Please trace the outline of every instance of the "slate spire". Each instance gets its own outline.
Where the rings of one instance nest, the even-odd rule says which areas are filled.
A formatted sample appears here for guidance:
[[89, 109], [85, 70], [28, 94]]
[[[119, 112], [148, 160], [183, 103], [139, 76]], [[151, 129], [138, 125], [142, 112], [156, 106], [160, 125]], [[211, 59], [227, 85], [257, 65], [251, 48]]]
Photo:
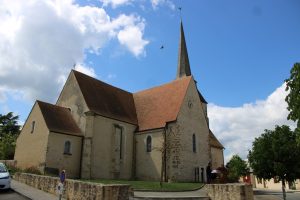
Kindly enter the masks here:
[[181, 20], [180, 27], [180, 35], [179, 48], [178, 59], [178, 63], [177, 74], [176, 79], [187, 76], [191, 76], [191, 73], [189, 61], [187, 49], [185, 39], [183, 27], [182, 21]]

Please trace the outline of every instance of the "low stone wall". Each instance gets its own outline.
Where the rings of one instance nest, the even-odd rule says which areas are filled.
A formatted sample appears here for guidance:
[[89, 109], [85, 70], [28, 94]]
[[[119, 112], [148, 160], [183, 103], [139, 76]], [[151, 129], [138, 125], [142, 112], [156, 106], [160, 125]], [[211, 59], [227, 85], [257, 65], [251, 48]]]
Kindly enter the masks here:
[[4, 163], [6, 166], [10, 166], [15, 167], [16, 166], [16, 162], [18, 161], [14, 160], [0, 160], [0, 162]]
[[[67, 179], [65, 182], [65, 190], [63, 198], [67, 199], [76, 200], [88, 199], [101, 200], [129, 200], [129, 195], [131, 190], [130, 185], [117, 184], [109, 185], [90, 183], [79, 181]], [[56, 188], [59, 182], [59, 178], [53, 177], [36, 175], [23, 173], [17, 173], [13, 176], [15, 180], [28, 185], [44, 191], [49, 193], [56, 194]]]
[[252, 185], [246, 184], [208, 184], [204, 187], [207, 191], [208, 196], [212, 199], [210, 200], [253, 200], [253, 190]]

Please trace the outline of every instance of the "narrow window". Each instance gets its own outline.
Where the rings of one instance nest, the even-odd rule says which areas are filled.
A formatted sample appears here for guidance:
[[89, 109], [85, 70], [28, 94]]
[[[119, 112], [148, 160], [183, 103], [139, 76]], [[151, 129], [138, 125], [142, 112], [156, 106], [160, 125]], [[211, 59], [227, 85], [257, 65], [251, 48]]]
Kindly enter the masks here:
[[64, 154], [69, 154], [70, 156], [71, 152], [71, 142], [70, 141], [66, 141], [64, 145]]
[[192, 137], [192, 143], [193, 151], [195, 154], [196, 150], [196, 137], [194, 133]]
[[123, 128], [121, 126], [117, 126], [116, 124], [115, 128], [116, 128], [115, 132], [116, 130], [116, 136], [115, 134], [116, 143], [115, 143], [117, 148], [119, 151], [119, 158], [122, 159], [123, 157]]
[[32, 121], [31, 126], [31, 133], [33, 133], [35, 128], [35, 121]]
[[119, 143], [120, 147], [120, 159], [124, 158], [123, 157], [123, 151], [122, 153], [123, 147], [123, 135], [122, 128], [120, 128], [120, 145]]
[[151, 152], [152, 146], [152, 140], [151, 136], [147, 136], [146, 143], [146, 150], [147, 152]]

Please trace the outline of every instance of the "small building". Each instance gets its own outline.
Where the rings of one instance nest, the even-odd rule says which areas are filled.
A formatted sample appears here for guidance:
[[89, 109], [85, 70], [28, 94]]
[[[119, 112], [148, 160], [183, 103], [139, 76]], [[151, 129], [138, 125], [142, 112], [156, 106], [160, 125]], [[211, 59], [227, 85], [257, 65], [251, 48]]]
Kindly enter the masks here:
[[210, 130], [207, 112], [207, 103], [199, 90], [191, 72], [182, 23], [180, 27], [180, 37], [177, 75], [175, 80], [165, 84], [135, 93], [128, 92], [76, 71], [72, 69], [55, 105], [40, 101], [36, 101], [26, 121], [16, 144], [15, 160], [17, 160], [17, 166], [23, 168], [36, 167], [44, 173], [56, 173], [65, 168], [69, 177], [92, 179], [129, 179], [152, 180], [188, 181], [206, 181], [206, 169], [210, 162], [213, 169], [224, 165], [223, 146]]
[[[281, 190], [282, 188], [282, 181], [279, 181], [278, 177], [277, 179], [276, 177], [269, 180], [260, 179], [255, 176], [256, 175], [251, 174], [251, 179], [253, 187], [253, 188], [270, 189], [277, 190]], [[286, 182], [286, 189], [295, 190], [300, 190], [300, 181], [298, 178], [296, 181], [292, 182]]]

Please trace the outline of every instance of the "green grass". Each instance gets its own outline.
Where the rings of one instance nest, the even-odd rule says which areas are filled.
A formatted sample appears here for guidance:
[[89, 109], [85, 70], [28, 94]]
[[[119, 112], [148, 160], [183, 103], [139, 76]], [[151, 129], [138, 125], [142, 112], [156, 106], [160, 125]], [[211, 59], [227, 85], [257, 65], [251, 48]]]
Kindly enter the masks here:
[[163, 191], [177, 191], [190, 190], [194, 190], [199, 188], [204, 184], [200, 183], [163, 183], [161, 188], [160, 183], [161, 182], [147, 181], [138, 181], [118, 180], [82, 180], [82, 181], [99, 183], [106, 184], [127, 184], [131, 185], [133, 189], [138, 190], [144, 190]]

